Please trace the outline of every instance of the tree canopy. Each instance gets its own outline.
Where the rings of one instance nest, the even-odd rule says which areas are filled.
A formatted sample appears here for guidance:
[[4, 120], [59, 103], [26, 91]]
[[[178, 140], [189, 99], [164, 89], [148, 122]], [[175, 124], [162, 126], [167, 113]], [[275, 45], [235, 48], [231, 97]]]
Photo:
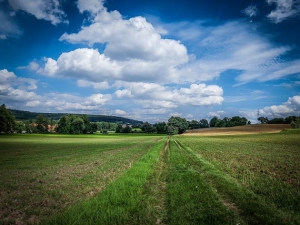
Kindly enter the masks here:
[[97, 126], [98, 125], [94, 126], [90, 123], [89, 118], [85, 115], [63, 115], [58, 122], [57, 130], [56, 128], [57, 133], [72, 134], [81, 134], [92, 133], [96, 131], [97, 131]]
[[16, 125], [16, 121], [14, 116], [11, 112], [10, 110], [6, 109], [5, 103], [0, 106], [0, 133], [4, 132], [5, 133], [12, 133], [14, 130]]

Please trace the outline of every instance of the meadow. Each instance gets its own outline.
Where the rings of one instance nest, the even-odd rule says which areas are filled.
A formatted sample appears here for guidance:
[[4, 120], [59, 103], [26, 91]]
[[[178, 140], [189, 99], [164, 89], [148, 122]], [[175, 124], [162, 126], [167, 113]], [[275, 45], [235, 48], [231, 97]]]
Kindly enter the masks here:
[[300, 130], [288, 130], [277, 133], [211, 136], [187, 135], [172, 136], [135, 134], [82, 135], [0, 135], [0, 224], [168, 224], [300, 224]]

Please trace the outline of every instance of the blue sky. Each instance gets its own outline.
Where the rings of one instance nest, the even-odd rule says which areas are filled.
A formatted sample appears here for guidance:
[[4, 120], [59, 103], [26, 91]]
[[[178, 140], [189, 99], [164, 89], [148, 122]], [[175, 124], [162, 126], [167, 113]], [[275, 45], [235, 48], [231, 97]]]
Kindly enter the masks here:
[[234, 1], [214, 0], [210, 1], [194, 0], [77, 0], [0, 0], [0, 104], [5, 103], [9, 108], [39, 112], [53, 112], [99, 114], [119, 116], [151, 122], [165, 121], [172, 116], [179, 116], [191, 120], [210, 119], [214, 116], [221, 117], [244, 116], [256, 124], [257, 112], [269, 118], [300, 115], [300, 0], [248, 0]]

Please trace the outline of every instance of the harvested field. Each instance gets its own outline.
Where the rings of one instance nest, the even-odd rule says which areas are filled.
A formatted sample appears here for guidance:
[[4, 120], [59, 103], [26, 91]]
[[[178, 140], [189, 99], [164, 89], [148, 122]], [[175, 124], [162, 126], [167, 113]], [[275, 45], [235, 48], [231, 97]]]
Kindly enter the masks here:
[[291, 128], [290, 124], [257, 124], [253, 125], [249, 125], [232, 127], [220, 128], [206, 128], [200, 129], [188, 130], [182, 135], [198, 135], [205, 136], [224, 135], [232, 135], [245, 134], [266, 133], [276, 133], [281, 131], [284, 129], [289, 129]]

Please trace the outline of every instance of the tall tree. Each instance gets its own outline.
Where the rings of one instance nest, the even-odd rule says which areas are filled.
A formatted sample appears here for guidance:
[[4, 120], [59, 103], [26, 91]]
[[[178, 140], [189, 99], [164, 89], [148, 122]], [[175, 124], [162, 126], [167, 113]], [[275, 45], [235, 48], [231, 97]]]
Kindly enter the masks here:
[[172, 116], [168, 121], [168, 125], [174, 127], [176, 129], [178, 134], [182, 134], [183, 133], [188, 129], [189, 125], [189, 124], [186, 120], [185, 118], [176, 117]]
[[202, 119], [199, 121], [200, 127], [201, 128], [208, 128], [209, 126], [209, 124], [207, 120], [206, 119]]
[[12, 133], [15, 127], [16, 123], [15, 117], [14, 116], [11, 112], [10, 110], [6, 109], [5, 103], [0, 106], [0, 134], [1, 132], [8, 133]]
[[215, 116], [210, 120], [209, 125], [210, 123], [210, 127], [216, 127], [216, 126], [220, 119], [216, 116]]
[[166, 123], [164, 122], [158, 122], [160, 123], [156, 123], [154, 126], [156, 127], [157, 133], [163, 134], [161, 133], [166, 133], [166, 128], [165, 130], [166, 126]]
[[36, 124], [36, 128], [38, 133], [47, 133], [48, 131], [48, 126], [49, 122], [47, 118], [43, 117], [42, 115], [38, 115], [35, 122]]

